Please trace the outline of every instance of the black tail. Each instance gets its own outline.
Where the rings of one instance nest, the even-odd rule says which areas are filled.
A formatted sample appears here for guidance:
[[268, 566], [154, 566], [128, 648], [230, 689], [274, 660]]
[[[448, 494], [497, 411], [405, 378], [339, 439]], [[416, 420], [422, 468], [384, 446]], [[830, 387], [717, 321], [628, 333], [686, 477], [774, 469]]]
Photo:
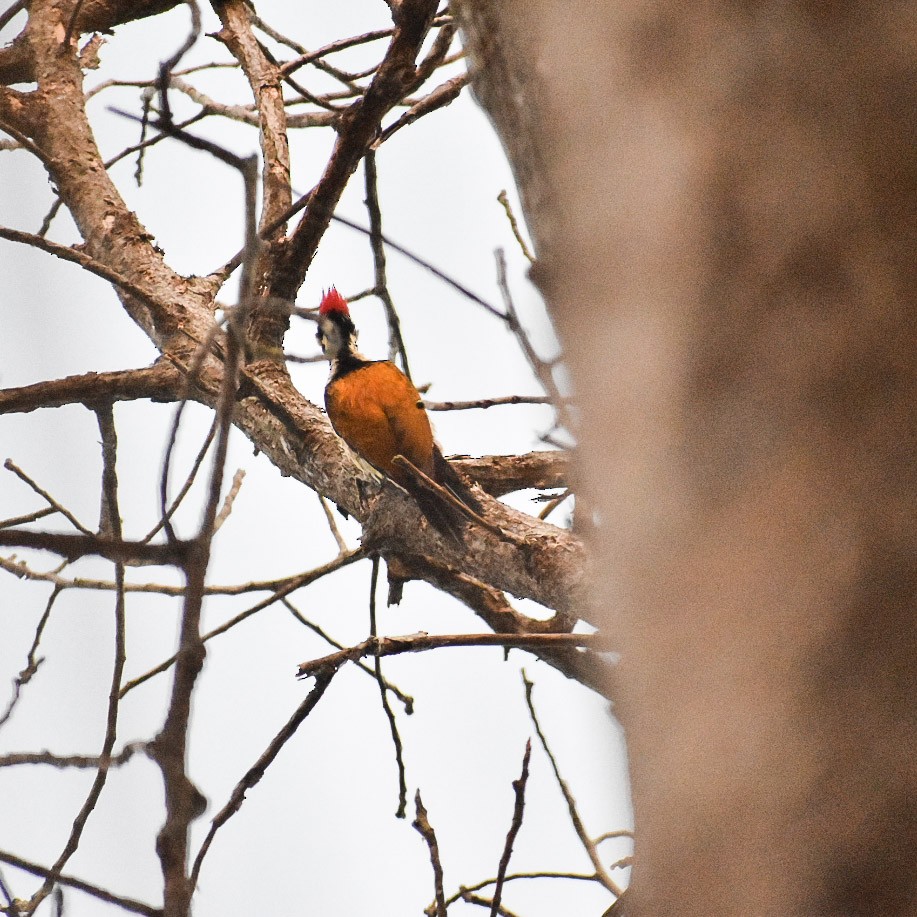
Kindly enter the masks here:
[[477, 514], [481, 514], [483, 510], [482, 506], [463, 479], [442, 454], [438, 447], [434, 446], [434, 468], [436, 481], [448, 489], [454, 496]]
[[435, 493], [425, 488], [421, 485], [411, 484], [408, 488], [425, 517], [438, 532], [458, 545], [463, 545], [463, 530], [468, 521], [463, 515], [460, 510]]
[[[439, 532], [459, 545], [463, 544], [463, 530], [469, 521], [463, 512], [443, 497], [416, 481], [407, 488], [417, 502], [424, 515]], [[444, 457], [438, 448], [434, 446], [434, 478], [437, 484], [446, 489], [460, 502], [478, 515], [482, 512], [481, 504], [471, 492], [468, 486]]]

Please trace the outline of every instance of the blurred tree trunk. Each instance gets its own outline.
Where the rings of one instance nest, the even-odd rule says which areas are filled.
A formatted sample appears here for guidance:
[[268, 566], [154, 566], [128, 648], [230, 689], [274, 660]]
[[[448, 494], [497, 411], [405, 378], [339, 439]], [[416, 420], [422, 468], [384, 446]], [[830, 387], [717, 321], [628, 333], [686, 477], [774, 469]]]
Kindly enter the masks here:
[[917, 914], [917, 607], [917, 209], [917, 43], [912, 3], [780, 3], [761, 4], [462, 0], [456, 4], [469, 47], [476, 95], [490, 114], [511, 157], [539, 260], [533, 273], [559, 325], [582, 409], [581, 473], [585, 495], [601, 516], [595, 600], [622, 655], [617, 709], [629, 736], [638, 839], [632, 906], [638, 915]]

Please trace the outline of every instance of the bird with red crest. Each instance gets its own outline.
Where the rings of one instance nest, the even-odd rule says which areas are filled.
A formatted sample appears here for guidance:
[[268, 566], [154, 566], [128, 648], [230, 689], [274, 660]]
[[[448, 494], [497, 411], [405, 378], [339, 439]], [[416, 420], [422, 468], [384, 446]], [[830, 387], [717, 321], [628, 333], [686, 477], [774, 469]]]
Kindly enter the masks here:
[[333, 286], [321, 299], [316, 337], [331, 367], [325, 394], [326, 411], [335, 431], [358, 457], [411, 493], [425, 516], [437, 530], [455, 540], [460, 541], [465, 516], [451, 502], [419, 484], [417, 480], [395, 457], [401, 456], [475, 513], [480, 513], [480, 504], [465, 483], [444, 457], [434, 438], [429, 418], [419, 392], [407, 376], [388, 360], [369, 360], [357, 350], [358, 333], [344, 297]]

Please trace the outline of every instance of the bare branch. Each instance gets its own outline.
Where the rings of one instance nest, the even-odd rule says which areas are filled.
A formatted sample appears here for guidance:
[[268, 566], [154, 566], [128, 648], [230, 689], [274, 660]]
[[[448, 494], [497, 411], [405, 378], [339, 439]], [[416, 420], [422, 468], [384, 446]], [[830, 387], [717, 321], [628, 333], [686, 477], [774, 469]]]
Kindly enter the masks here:
[[420, 790], [418, 789], [415, 795], [415, 807], [416, 813], [413, 826], [421, 835], [427, 844], [434, 874], [435, 904], [427, 912], [438, 917], [446, 917], [447, 911], [443, 885], [443, 873], [435, 831], [429, 821], [427, 812], [421, 800]]
[[117, 767], [127, 763], [137, 753], [145, 750], [145, 743], [140, 742], [126, 744], [120, 753], [112, 755], [105, 759], [97, 755], [90, 756], [84, 755], [57, 755], [48, 751], [13, 753], [0, 756], [0, 768], [24, 765], [45, 765], [60, 769], [76, 768], [81, 769], [97, 769], [102, 766], [103, 761], [108, 768]]
[[408, 358], [401, 330], [400, 320], [388, 287], [385, 252], [383, 240], [381, 211], [378, 194], [378, 181], [375, 154], [371, 149], [364, 158], [366, 205], [370, 223], [370, 239], [374, 268], [374, 293], [381, 301], [385, 309], [389, 332], [389, 359], [393, 361], [400, 355], [401, 367], [407, 377], [411, 378]]
[[415, 103], [394, 123], [381, 132], [380, 136], [373, 144], [373, 149], [376, 149], [391, 138], [393, 134], [424, 116], [449, 105], [458, 98], [462, 90], [468, 83], [469, 79], [467, 73], [447, 80], [426, 96]]
[[[162, 917], [162, 910], [124, 896], [117, 895], [100, 887], [66, 874], [55, 874], [55, 881], [62, 885], [76, 889], [100, 900], [116, 905], [129, 912], [144, 915], [144, 917]], [[0, 849], [0, 861], [16, 868], [40, 877], [47, 877], [53, 874], [53, 870], [36, 864]]]
[[504, 209], [512, 231], [523, 254], [530, 263], [534, 264], [536, 259], [529, 249], [527, 244], [521, 233], [520, 228], [508, 198], [506, 190], [501, 190], [497, 198], [498, 201]]
[[44, 660], [36, 657], [39, 644], [53, 606], [62, 589], [56, 586], [51, 592], [44, 611], [37, 625], [32, 644], [27, 655], [26, 665], [18, 674], [13, 683], [13, 693], [6, 709], [0, 717], [0, 729], [10, 719], [20, 699], [23, 687], [30, 682], [37, 672]]
[[0, 529], [0, 547], [17, 547], [48, 551], [71, 560], [85, 555], [97, 555], [107, 559], [126, 563], [139, 562], [168, 565], [182, 564], [188, 543], [176, 541], [170, 544], [154, 545], [116, 539], [102, 538], [95, 535], [77, 535], [30, 531], [18, 529]]
[[351, 662], [368, 655], [383, 656], [420, 652], [444, 648], [477, 647], [489, 646], [528, 649], [567, 646], [591, 646], [597, 642], [597, 635], [560, 633], [520, 634], [495, 634], [491, 633], [440, 635], [433, 635], [422, 632], [414, 635], [381, 637], [371, 637], [348, 649], [300, 664], [297, 677], [309, 677], [327, 669], [335, 671], [347, 662]]
[[[281, 581], [282, 585], [269, 597], [238, 614], [223, 624], [205, 634], [201, 638], [202, 644], [228, 631], [243, 621], [301, 588], [329, 573], [339, 569], [365, 557], [365, 553], [360, 548], [343, 555], [340, 555], [330, 562], [315, 569]], [[167, 671], [178, 660], [178, 652], [146, 673], [126, 683], [122, 689], [123, 696], [156, 675]], [[185, 594], [182, 589], [179, 594]]]
[[[265, 302], [292, 300], [303, 280], [346, 184], [376, 136], [382, 117], [416, 85], [414, 61], [428, 31], [436, 9], [435, 0], [412, 0], [410, 7], [397, 21], [395, 31], [384, 58], [365, 94], [342, 115], [336, 144], [325, 170], [312, 194], [304, 216], [290, 237], [276, 270], [270, 278]], [[255, 317], [250, 333], [254, 341], [279, 347], [288, 323], [287, 317], [268, 314], [260, 308], [261, 315]]]
[[[119, 690], [125, 662], [125, 619], [124, 564], [118, 560], [115, 564], [115, 577], [118, 587], [115, 600], [114, 661], [109, 691], [105, 733], [95, 778], [88, 794], [72, 825], [65, 847], [49, 871], [42, 885], [31, 898], [28, 909], [30, 914], [52, 890], [63, 868], [78, 847], [86, 824], [98, 801], [107, 780], [112, 750], [116, 740], [119, 705]], [[112, 406], [109, 404], [95, 408], [102, 440], [103, 463], [100, 531], [109, 533], [113, 539], [120, 540], [122, 534], [116, 466], [117, 442]]]
[[0, 238], [28, 245], [46, 252], [66, 261], [77, 264], [85, 270], [108, 281], [145, 304], [159, 310], [162, 306], [161, 301], [148, 291], [130, 279], [84, 252], [71, 247], [52, 242], [38, 235], [0, 226]]
[[58, 513], [64, 516], [74, 527], [87, 536], [94, 536], [93, 532], [82, 524], [74, 515], [42, 488], [9, 458], [4, 461], [3, 467], [12, 472], [31, 488], [34, 492], [40, 496]]
[[164, 882], [164, 910], [166, 917], [186, 917], [195, 883], [186, 874], [190, 823], [201, 814], [205, 803], [202, 796], [186, 775], [186, 752], [193, 691], [207, 652], [199, 629], [206, 575], [225, 465], [229, 434], [236, 397], [240, 347], [234, 323], [230, 322], [225, 349], [225, 366], [217, 408], [218, 434], [212, 466], [208, 496], [199, 530], [186, 557], [184, 568], [187, 583], [171, 697], [165, 721], [159, 734], [150, 746], [150, 755], [160, 767], [165, 790], [166, 818], [157, 838], [157, 846]]
[[[331, 645], [340, 650], [347, 649], [344, 645], [333, 638], [320, 626], [304, 617], [300, 611], [286, 598], [281, 601], [298, 622], [307, 627]], [[406, 694], [387, 679], [383, 678], [383, 683], [387, 691], [391, 692], [402, 704], [408, 716], [414, 713], [414, 698]], [[358, 668], [370, 677], [376, 679], [376, 674], [373, 668], [358, 660], [356, 664]]]
[[275, 63], [269, 59], [252, 31], [252, 14], [248, 5], [240, 0], [228, 0], [215, 6], [223, 26], [216, 37], [226, 45], [239, 62], [249, 82], [256, 102], [263, 160], [262, 183], [262, 210], [259, 227], [263, 234], [268, 226], [274, 227], [271, 234], [281, 231], [283, 225], [276, 222], [291, 205], [290, 164], [285, 108], [280, 83], [281, 72]]
[[495, 497], [525, 489], [552, 489], [569, 486], [571, 474], [571, 460], [569, 452], [551, 450], [512, 456], [488, 456], [473, 458], [455, 456], [449, 458], [462, 472], [472, 479], [485, 491]]
[[203, 861], [211, 845], [216, 832], [240, 809], [248, 790], [257, 785], [286, 742], [293, 736], [301, 724], [317, 705], [334, 677], [335, 671], [327, 670], [316, 675], [315, 682], [307, 696], [287, 723], [274, 738], [265, 751], [237, 784], [223, 808], [213, 818], [210, 829], [195, 859], [190, 875], [190, 884], [192, 889], [196, 886]]
[[515, 839], [521, 827], [524, 814], [525, 796], [525, 791], [528, 778], [531, 752], [531, 739], [526, 744], [520, 777], [513, 782], [515, 800], [513, 818], [507, 835], [503, 853], [499, 864], [492, 901], [491, 917], [496, 917], [500, 912], [500, 905], [506, 873], [512, 853]]
[[586, 831], [578, 811], [575, 799], [561, 775], [556, 761], [540, 725], [532, 698], [533, 683], [529, 681], [523, 671], [522, 677], [525, 689], [526, 701], [533, 724], [542, 746], [550, 762], [560, 789], [565, 799], [572, 824], [595, 870], [596, 879], [618, 899], [624, 890], [608, 874], [603, 864], [595, 843]]
[[[380, 653], [373, 653], [373, 661], [375, 678], [379, 688], [382, 705], [388, 721], [395, 753], [399, 787], [399, 803], [395, 814], [397, 818], [405, 818], [407, 800], [407, 790], [403, 751], [403, 746], [394, 713], [389, 703], [385, 680], [382, 673]], [[376, 613], [376, 598], [379, 564], [379, 557], [373, 556], [369, 603], [370, 621], [370, 637], [378, 646], [378, 637]]]
[[496, 406], [525, 404], [530, 405], [543, 405], [552, 403], [550, 399], [545, 396], [531, 396], [513, 395], [487, 399], [482, 399], [471, 401], [456, 401], [434, 402], [424, 399], [424, 405], [427, 410], [436, 411], [448, 411], [478, 409], [486, 409]]
[[159, 360], [150, 367], [102, 373], [92, 373], [10, 389], [0, 390], [0, 413], [26, 413], [39, 409], [80, 403], [88, 406], [103, 400], [120, 401], [147, 399], [158, 401], [176, 401], [182, 388], [182, 374], [166, 360]]

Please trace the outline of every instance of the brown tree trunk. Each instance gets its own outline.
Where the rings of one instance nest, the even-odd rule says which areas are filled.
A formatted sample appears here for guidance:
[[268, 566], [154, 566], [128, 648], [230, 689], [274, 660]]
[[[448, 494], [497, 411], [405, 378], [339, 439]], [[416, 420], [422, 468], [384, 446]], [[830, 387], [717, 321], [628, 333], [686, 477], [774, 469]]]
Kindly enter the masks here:
[[917, 171], [915, 19], [911, 3], [715, 3], [462, 0], [456, 4], [470, 52], [476, 94], [494, 121], [510, 156], [539, 258], [534, 273], [560, 329], [582, 409], [581, 480], [603, 523], [596, 544], [596, 601], [621, 652], [618, 712], [628, 732], [638, 836], [633, 902], [639, 915], [917, 914], [917, 601]]

